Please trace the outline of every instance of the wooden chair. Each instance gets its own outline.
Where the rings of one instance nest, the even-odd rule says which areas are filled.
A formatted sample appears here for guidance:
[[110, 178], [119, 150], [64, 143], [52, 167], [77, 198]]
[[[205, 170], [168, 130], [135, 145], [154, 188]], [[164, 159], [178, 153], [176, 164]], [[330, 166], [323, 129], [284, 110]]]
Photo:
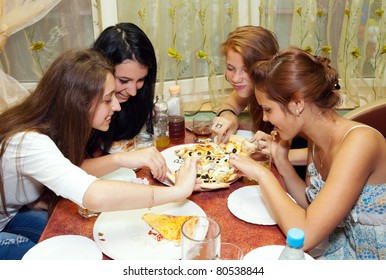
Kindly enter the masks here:
[[386, 139], [386, 98], [384, 98], [367, 104], [357, 108], [349, 112], [344, 115], [345, 118], [360, 122], [364, 124], [368, 125], [376, 129], [383, 134]]

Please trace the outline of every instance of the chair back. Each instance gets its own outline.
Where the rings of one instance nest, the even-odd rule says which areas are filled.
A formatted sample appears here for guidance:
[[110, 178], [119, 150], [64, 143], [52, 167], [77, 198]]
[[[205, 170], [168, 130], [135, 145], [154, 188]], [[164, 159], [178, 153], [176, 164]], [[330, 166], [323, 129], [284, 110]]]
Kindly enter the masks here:
[[383, 134], [386, 139], [386, 98], [384, 98], [367, 104], [357, 108], [345, 114], [344, 117], [370, 126], [376, 129]]

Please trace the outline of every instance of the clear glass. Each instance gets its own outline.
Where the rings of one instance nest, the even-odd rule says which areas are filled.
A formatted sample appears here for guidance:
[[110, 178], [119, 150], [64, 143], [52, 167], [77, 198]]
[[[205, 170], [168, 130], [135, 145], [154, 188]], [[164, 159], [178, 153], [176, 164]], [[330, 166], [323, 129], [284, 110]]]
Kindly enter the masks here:
[[181, 243], [182, 251], [182, 260], [213, 260], [217, 259], [220, 254], [221, 244], [221, 229], [219, 224], [214, 220], [208, 217], [193, 217], [185, 222], [182, 226], [181, 231], [182, 245]]
[[192, 127], [192, 131], [194, 134], [194, 141], [199, 143], [203, 143], [208, 141], [212, 141], [212, 136], [211, 138], [212, 131], [211, 127], [212, 125], [213, 119], [210, 117], [206, 115], [198, 115], [194, 117], [193, 116]]

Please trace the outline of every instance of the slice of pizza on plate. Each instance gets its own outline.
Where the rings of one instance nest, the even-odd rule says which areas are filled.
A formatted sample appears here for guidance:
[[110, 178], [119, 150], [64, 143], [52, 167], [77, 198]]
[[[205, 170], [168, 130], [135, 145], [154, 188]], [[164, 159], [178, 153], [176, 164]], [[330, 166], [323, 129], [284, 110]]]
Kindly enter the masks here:
[[181, 240], [181, 228], [183, 223], [187, 220], [193, 217], [189, 215], [183, 216], [179, 216], [166, 214], [152, 213], [147, 213], [142, 216], [143, 220], [150, 226], [165, 238], [166, 240], [173, 241], [178, 245]]

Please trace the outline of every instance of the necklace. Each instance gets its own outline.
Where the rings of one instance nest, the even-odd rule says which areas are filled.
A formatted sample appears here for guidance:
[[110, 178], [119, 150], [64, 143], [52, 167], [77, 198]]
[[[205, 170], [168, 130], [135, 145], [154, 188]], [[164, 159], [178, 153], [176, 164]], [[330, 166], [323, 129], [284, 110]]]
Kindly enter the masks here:
[[[332, 136], [335, 130], [338, 126], [339, 124], [342, 119], [340, 120], [339, 121], [335, 123], [335, 125], [331, 130], [329, 137], [327, 148], [327, 150], [329, 149], [331, 142]], [[326, 153], [323, 152], [323, 156], [320, 155], [321, 149], [319, 149], [320, 168], [321, 169], [323, 168], [323, 164], [325, 159]]]

